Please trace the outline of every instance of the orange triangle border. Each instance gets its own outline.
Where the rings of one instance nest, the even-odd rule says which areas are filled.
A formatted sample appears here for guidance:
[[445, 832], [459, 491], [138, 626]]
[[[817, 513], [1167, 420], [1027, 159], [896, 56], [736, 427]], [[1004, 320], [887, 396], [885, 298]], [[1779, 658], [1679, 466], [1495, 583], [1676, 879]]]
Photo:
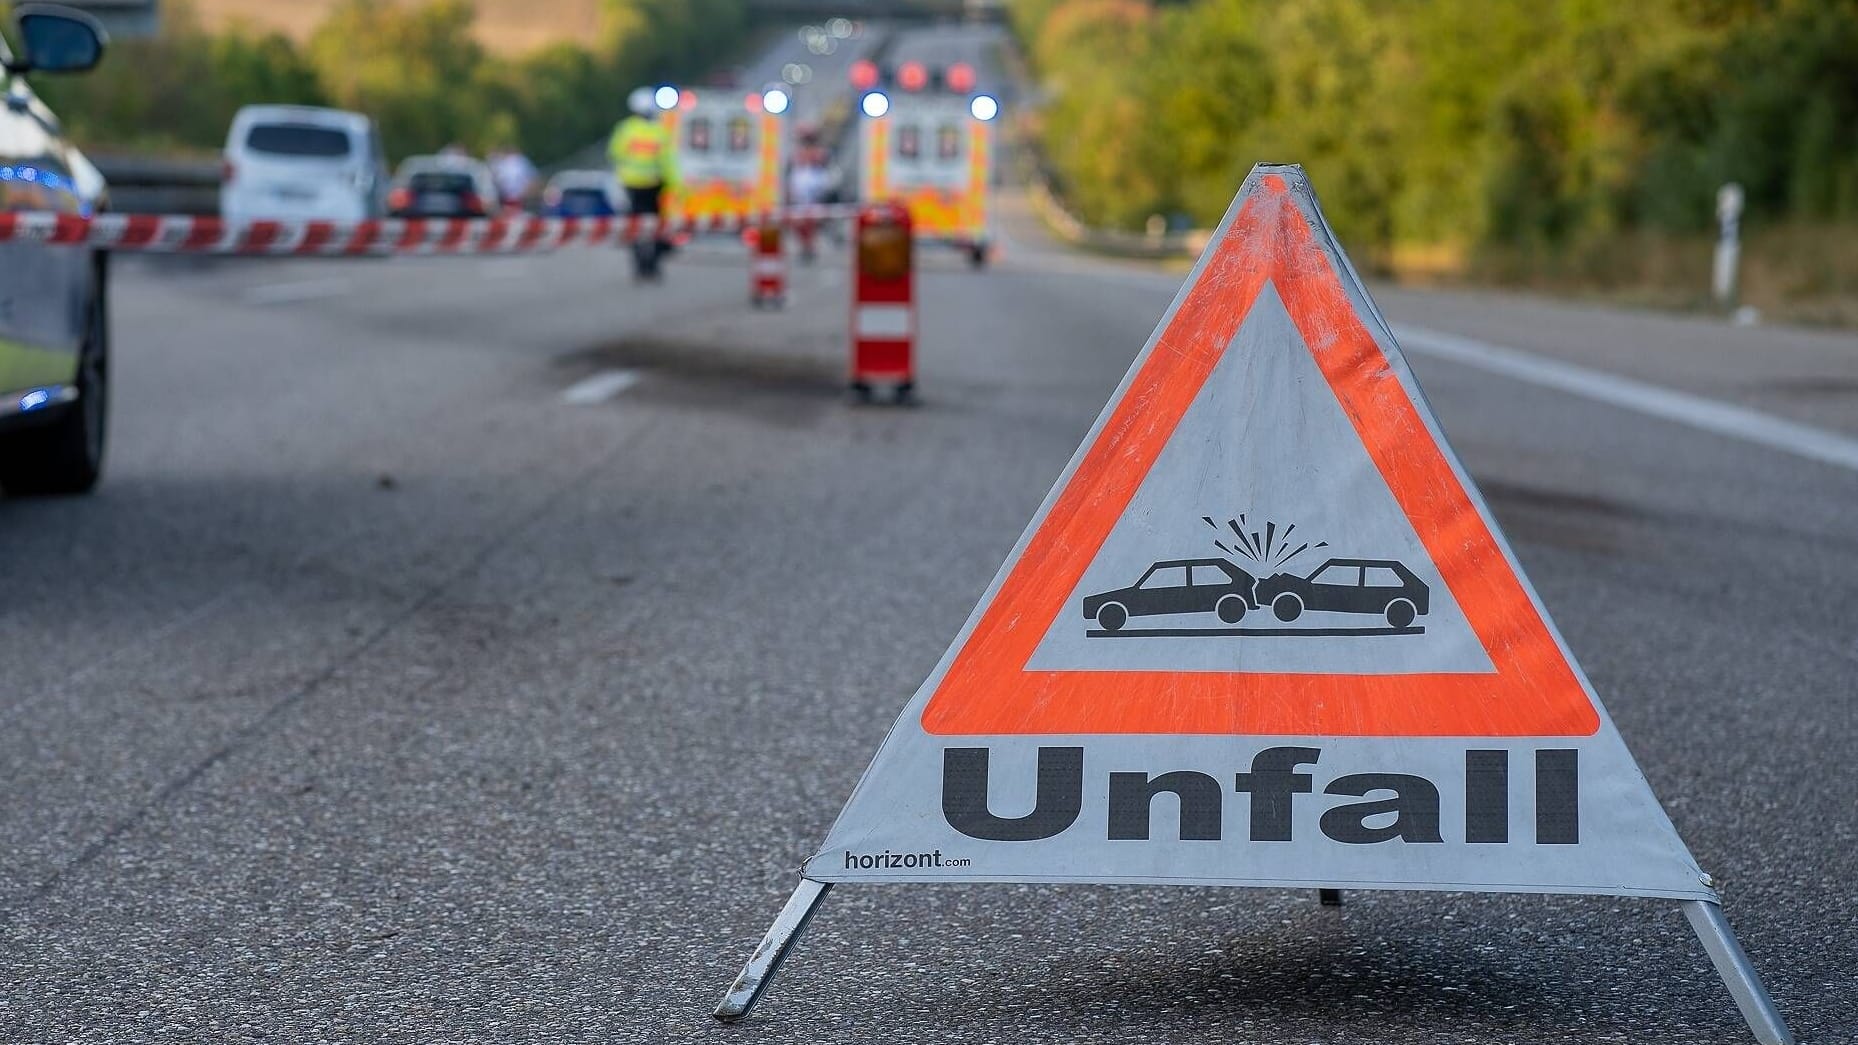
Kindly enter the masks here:
[[[1112, 410], [953, 659], [921, 713], [922, 728], [936, 735], [1176, 734], [1282, 736], [1588, 736], [1600, 729], [1596, 705], [1444, 452], [1366, 325], [1283, 177], [1265, 174], [1242, 204]], [[1069, 598], [1269, 281], [1274, 286], [1331, 388], [1484, 649], [1495, 672], [1374, 675], [1141, 671], [1035, 671], [1025, 669], [1051, 622], [1067, 611]]]

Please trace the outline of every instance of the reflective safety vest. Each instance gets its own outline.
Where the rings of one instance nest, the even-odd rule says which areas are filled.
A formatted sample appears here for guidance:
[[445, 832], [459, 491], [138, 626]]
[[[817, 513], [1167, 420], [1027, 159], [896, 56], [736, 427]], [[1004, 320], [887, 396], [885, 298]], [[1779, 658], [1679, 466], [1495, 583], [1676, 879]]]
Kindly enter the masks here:
[[627, 188], [674, 187], [677, 181], [674, 143], [666, 128], [659, 122], [631, 115], [618, 125], [609, 144], [609, 154], [619, 182]]

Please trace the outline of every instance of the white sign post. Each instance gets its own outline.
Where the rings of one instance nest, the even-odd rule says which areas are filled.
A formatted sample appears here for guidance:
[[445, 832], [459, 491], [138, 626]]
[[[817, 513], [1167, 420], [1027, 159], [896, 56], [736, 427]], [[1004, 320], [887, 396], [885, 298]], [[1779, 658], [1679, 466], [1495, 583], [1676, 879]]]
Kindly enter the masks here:
[[1719, 237], [1715, 248], [1712, 283], [1713, 299], [1724, 308], [1734, 304], [1737, 292], [1737, 282], [1740, 248], [1740, 221], [1745, 201], [1745, 193], [1739, 183], [1731, 182], [1721, 186], [1717, 195], [1717, 215], [1719, 223]]

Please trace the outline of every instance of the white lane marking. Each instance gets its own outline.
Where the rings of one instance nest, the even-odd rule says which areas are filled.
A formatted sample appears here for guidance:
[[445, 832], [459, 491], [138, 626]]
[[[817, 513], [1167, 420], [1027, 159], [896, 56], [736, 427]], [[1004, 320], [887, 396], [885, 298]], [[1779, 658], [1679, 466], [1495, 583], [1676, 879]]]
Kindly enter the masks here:
[[1766, 413], [1495, 344], [1421, 328], [1401, 326], [1394, 331], [1401, 345], [1410, 350], [1687, 426], [1858, 472], [1858, 440], [1838, 433], [1777, 418]]
[[561, 397], [564, 402], [573, 405], [593, 405], [605, 402], [635, 385], [640, 377], [638, 372], [631, 370], [610, 370], [597, 373], [574, 384], [563, 391]]
[[348, 292], [350, 284], [348, 279], [339, 277], [326, 278], [262, 285], [249, 288], [244, 293], [245, 300], [252, 304], [281, 304], [305, 301], [336, 296]]

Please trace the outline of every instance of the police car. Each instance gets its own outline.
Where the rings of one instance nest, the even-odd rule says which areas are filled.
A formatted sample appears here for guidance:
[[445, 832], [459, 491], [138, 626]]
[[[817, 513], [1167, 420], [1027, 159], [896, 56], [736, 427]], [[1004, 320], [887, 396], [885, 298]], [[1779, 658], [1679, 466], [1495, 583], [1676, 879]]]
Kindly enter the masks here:
[[[105, 255], [81, 245], [47, 245], [0, 243], [0, 488], [10, 495], [87, 493], [99, 479], [103, 458], [109, 366]], [[24, 82], [26, 73], [84, 72], [100, 61], [105, 45], [103, 31], [87, 14], [48, 5], [26, 4], [15, 8], [16, 54], [0, 41], [0, 210], [89, 215], [104, 205], [106, 189], [95, 168], [63, 135], [58, 121]]]

